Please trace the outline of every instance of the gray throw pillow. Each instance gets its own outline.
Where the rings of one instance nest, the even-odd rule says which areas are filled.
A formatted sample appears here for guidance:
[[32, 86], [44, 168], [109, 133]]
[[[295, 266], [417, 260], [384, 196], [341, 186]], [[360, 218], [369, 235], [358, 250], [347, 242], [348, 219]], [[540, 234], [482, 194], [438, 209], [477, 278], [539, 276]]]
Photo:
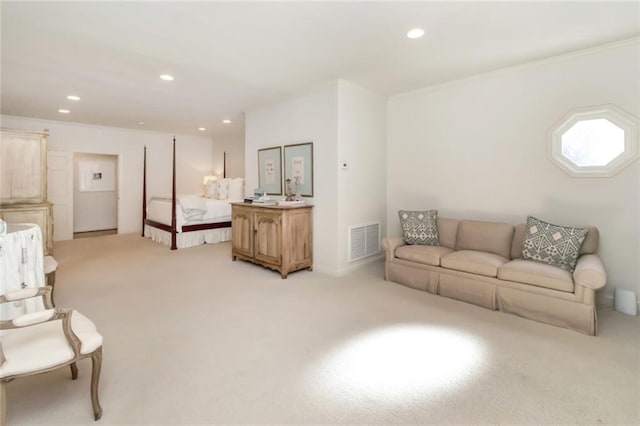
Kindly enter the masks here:
[[411, 211], [399, 210], [398, 212], [403, 233], [403, 239], [407, 244], [414, 245], [424, 245], [439, 246], [439, 239], [437, 225], [437, 210], [417, 211]]
[[556, 266], [571, 271], [575, 269], [581, 246], [588, 232], [588, 228], [581, 228], [567, 227], [548, 223], [528, 215], [525, 230], [523, 245], [522, 258], [536, 261]]

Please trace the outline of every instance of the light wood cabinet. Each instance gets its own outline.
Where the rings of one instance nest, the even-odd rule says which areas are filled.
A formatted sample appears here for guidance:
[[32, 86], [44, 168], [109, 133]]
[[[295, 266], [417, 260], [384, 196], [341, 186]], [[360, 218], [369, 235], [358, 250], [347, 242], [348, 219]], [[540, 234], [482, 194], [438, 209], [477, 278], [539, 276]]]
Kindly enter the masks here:
[[47, 200], [46, 187], [46, 139], [49, 134], [2, 128], [0, 142], [0, 204], [42, 203]]
[[232, 203], [232, 260], [240, 259], [249, 261], [280, 272], [282, 278], [286, 278], [289, 272], [305, 269], [312, 270], [313, 265], [312, 256], [312, 206], [269, 206], [241, 203]]
[[44, 255], [52, 255], [53, 247], [53, 228], [52, 205], [47, 200], [46, 142], [48, 135], [47, 131], [41, 133], [21, 130], [2, 128], [0, 142], [0, 217], [8, 223], [33, 223], [39, 226], [42, 232]]

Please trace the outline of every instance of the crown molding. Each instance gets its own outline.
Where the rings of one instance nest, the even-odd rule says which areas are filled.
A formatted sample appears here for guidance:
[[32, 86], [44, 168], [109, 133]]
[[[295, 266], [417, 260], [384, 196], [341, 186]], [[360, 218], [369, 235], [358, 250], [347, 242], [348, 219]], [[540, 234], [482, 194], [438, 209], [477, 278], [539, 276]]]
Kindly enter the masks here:
[[578, 57], [591, 55], [628, 46], [636, 45], [640, 48], [640, 37], [634, 37], [625, 39], [588, 48], [577, 50], [532, 61], [516, 65], [509, 66], [461, 78], [438, 84], [427, 86], [423, 88], [408, 91], [389, 96], [389, 100], [419, 93], [429, 93], [447, 89], [453, 87], [466, 84], [480, 80], [493, 78], [507, 73], [516, 72], [549, 64], [560, 62]]

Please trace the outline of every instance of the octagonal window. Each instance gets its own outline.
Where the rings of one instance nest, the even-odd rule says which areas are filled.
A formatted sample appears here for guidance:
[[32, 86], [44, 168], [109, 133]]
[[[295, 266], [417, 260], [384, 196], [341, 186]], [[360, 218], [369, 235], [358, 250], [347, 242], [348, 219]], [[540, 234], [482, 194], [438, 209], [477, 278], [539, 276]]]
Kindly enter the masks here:
[[579, 166], [605, 166], [624, 152], [624, 130], [612, 123], [606, 119], [594, 119], [578, 121], [562, 135], [562, 154]]
[[584, 177], [613, 176], [633, 161], [638, 158], [638, 124], [636, 118], [614, 106], [609, 105], [603, 106], [579, 109], [572, 111], [559, 122], [551, 131], [550, 150], [550, 160], [570, 175], [576, 177]]

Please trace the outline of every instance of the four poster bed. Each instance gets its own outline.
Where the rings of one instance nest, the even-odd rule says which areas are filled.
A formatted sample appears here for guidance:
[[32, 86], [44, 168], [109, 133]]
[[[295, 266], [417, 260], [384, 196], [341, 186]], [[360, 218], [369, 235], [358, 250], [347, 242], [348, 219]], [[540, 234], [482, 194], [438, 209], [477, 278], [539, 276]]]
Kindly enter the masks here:
[[[170, 246], [171, 250], [199, 245], [206, 243], [210, 244], [231, 240], [231, 207], [230, 203], [237, 200], [206, 198], [193, 195], [176, 195], [176, 146], [174, 137], [173, 142], [172, 169], [172, 191], [170, 195], [158, 196], [152, 196], [147, 203], [146, 154], [146, 145], [144, 149], [143, 178], [142, 211], [142, 237], [149, 237], [154, 241]], [[223, 166], [223, 177], [226, 178], [226, 154], [225, 152]]]

